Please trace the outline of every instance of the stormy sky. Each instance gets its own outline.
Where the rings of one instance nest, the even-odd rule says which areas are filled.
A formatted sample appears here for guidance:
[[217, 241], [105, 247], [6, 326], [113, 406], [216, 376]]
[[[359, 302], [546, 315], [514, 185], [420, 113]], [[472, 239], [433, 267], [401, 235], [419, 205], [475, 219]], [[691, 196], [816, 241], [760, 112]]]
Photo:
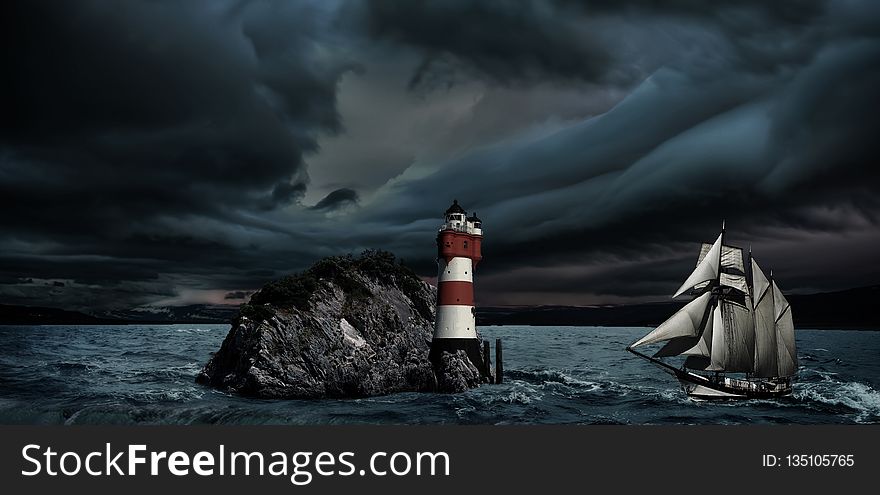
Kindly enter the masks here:
[[164, 1], [3, 2], [0, 23], [4, 49], [0, 115], [0, 303], [39, 305], [91, 311], [148, 305], [238, 303], [268, 280], [305, 268], [320, 257], [377, 248], [390, 249], [427, 279], [436, 271], [434, 238], [444, 210], [454, 197], [484, 220], [484, 260], [477, 273], [478, 304], [596, 304], [669, 299], [694, 263], [699, 242], [714, 240], [724, 218], [731, 243], [752, 249], [788, 292], [816, 292], [880, 283], [880, 170], [880, 2], [865, 0], [774, 2], [673, 0], [313, 1], [168, 2]]

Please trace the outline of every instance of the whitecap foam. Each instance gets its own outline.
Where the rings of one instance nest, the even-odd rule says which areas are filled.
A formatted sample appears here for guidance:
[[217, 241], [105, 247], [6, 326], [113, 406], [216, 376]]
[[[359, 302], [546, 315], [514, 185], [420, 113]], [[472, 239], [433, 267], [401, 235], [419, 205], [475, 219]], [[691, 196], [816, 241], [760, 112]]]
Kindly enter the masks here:
[[809, 384], [805, 384], [801, 387], [796, 387], [794, 394], [797, 399], [813, 401], [832, 406], [842, 406], [855, 411], [854, 421], [861, 423], [877, 423], [880, 418], [880, 393], [869, 385], [859, 382], [841, 382], [834, 379], [822, 382]]
[[214, 328], [199, 328], [176, 328], [174, 332], [181, 333], [191, 334], [195, 333], [198, 334], [212, 332], [218, 330]]
[[[542, 386], [533, 384], [519, 380], [512, 380], [507, 382], [503, 388], [485, 388], [486, 394], [480, 397], [481, 401], [488, 404], [500, 402], [511, 404], [519, 404], [524, 405], [543, 400]], [[480, 391], [483, 387], [475, 390]]]
[[[505, 401], [512, 404], [516, 403], [525, 405], [532, 403], [532, 397], [524, 392], [519, 390], [512, 390], [506, 398]], [[540, 398], [537, 399], [540, 400]]]
[[176, 402], [200, 399], [204, 394], [204, 389], [190, 386], [186, 387], [163, 389], [150, 389], [128, 394], [128, 398], [151, 403], [158, 402]]
[[177, 366], [170, 366], [163, 368], [158, 371], [171, 372], [182, 372], [186, 374], [196, 374], [201, 371], [202, 367], [201, 363], [195, 362], [190, 362], [183, 365]]
[[517, 370], [516, 376], [520, 374], [525, 376], [524, 378], [542, 382], [542, 386], [549, 383], [560, 383], [568, 386], [589, 388], [590, 390], [594, 390], [600, 386], [597, 382], [580, 379], [573, 376], [562, 370]]
[[471, 405], [466, 406], [455, 408], [455, 413], [458, 418], [462, 419], [466, 418], [472, 414], [476, 412], [476, 407]]

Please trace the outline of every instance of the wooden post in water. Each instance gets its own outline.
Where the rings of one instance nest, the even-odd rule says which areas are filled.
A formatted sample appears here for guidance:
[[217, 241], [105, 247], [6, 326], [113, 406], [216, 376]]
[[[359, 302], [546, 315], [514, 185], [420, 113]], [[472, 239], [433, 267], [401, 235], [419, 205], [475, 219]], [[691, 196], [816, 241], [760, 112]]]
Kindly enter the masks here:
[[502, 347], [502, 342], [500, 338], [496, 338], [495, 349], [495, 374], [496, 372], [495, 381], [496, 384], [501, 384], [503, 380]]
[[490, 346], [489, 340], [483, 340], [483, 369], [481, 370], [484, 376], [491, 379]]

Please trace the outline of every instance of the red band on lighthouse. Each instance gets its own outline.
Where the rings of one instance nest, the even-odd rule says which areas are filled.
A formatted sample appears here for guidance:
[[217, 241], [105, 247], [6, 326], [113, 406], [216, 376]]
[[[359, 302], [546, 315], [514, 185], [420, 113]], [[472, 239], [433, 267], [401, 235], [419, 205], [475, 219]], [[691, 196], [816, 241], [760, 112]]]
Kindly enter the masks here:
[[470, 258], [475, 266], [482, 259], [481, 252], [481, 246], [482, 236], [468, 233], [448, 230], [442, 231], [438, 234], [438, 258], [444, 258], [447, 262], [456, 257], [463, 257]]
[[447, 281], [439, 284], [438, 289], [438, 305], [457, 305], [474, 306], [474, 300], [473, 285], [471, 282], [457, 281]]

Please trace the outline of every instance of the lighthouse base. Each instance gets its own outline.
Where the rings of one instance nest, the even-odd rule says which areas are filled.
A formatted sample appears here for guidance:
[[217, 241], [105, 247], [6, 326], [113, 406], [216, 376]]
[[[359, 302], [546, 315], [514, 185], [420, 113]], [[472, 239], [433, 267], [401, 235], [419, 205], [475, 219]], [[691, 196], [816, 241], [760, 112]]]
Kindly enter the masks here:
[[432, 340], [430, 347], [429, 360], [434, 366], [438, 365], [443, 352], [455, 353], [460, 350], [464, 350], [472, 364], [483, 373], [486, 368], [483, 363], [483, 358], [481, 350], [481, 341], [475, 338], [436, 338]]

